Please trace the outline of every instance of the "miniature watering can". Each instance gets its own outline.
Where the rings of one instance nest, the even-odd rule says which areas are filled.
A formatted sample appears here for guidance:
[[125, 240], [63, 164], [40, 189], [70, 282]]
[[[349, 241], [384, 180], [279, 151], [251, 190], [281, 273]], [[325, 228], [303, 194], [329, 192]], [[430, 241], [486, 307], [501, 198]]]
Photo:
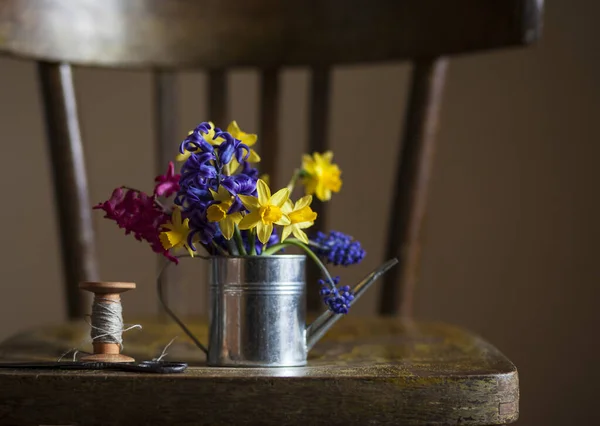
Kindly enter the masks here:
[[[207, 355], [207, 364], [212, 366], [233, 367], [289, 367], [306, 365], [308, 352], [342, 315], [327, 310], [310, 325], [305, 325], [306, 308], [305, 255], [273, 255], [271, 256], [211, 257], [209, 289], [210, 312], [208, 349], [196, 339], [179, 319], [165, 306], [166, 310], [173, 318]], [[369, 287], [372, 283], [397, 263], [397, 259], [392, 259], [382, 265], [354, 286], [355, 302]]]

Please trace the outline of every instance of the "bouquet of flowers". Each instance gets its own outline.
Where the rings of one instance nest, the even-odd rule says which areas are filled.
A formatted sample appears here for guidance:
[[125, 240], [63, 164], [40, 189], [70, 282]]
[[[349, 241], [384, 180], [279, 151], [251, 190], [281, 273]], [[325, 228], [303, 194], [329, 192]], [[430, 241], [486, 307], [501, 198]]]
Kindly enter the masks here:
[[[93, 208], [104, 210], [106, 218], [113, 220], [128, 234], [132, 233], [139, 241], [146, 241], [154, 252], [161, 254], [171, 261], [178, 263], [177, 250], [184, 249], [192, 258], [201, 247], [209, 256], [266, 256], [276, 254], [288, 246], [300, 247], [319, 266], [327, 279], [319, 280], [321, 296], [328, 308], [335, 313], [347, 313], [354, 297], [349, 286], [339, 286], [339, 277], [331, 278], [323, 263], [347, 266], [361, 262], [365, 255], [360, 243], [348, 235], [334, 231], [327, 234], [318, 231], [310, 237], [304, 231], [314, 225], [317, 215], [310, 207], [314, 196], [324, 203], [342, 188], [341, 171], [332, 161], [333, 152], [317, 153], [303, 156], [301, 167], [294, 171], [287, 187], [274, 191], [270, 189], [267, 176], [259, 177], [259, 171], [255, 166], [261, 159], [252, 148], [257, 140], [257, 135], [244, 133], [234, 120], [224, 131], [205, 121], [192, 130], [181, 144], [176, 160], [181, 164], [180, 173], [175, 173], [175, 165], [170, 161], [166, 174], [156, 177], [152, 195], [124, 186], [115, 189], [108, 200]], [[304, 189], [304, 196], [293, 202], [291, 197], [298, 182]]]

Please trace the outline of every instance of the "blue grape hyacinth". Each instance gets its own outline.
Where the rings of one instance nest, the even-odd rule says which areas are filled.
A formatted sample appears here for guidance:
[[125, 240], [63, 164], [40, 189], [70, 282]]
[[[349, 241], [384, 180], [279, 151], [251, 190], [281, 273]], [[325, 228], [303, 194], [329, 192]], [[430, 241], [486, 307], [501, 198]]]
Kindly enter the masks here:
[[362, 261], [366, 254], [360, 243], [348, 235], [341, 232], [332, 231], [328, 234], [319, 231], [315, 236], [310, 239], [311, 243], [310, 245], [312, 250], [327, 263], [346, 266], [357, 264]]
[[333, 278], [333, 283], [327, 280], [320, 279], [318, 282], [321, 287], [320, 293], [325, 303], [331, 311], [337, 314], [348, 314], [351, 303], [354, 299], [354, 295], [349, 286], [344, 286], [337, 288], [340, 278], [338, 277]]

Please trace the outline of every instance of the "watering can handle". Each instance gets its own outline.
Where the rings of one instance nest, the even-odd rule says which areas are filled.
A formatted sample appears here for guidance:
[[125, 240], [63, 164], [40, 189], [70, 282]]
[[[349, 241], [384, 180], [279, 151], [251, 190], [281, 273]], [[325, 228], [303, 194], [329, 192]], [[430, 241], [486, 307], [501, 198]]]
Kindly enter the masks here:
[[[179, 326], [197, 346], [200, 349], [208, 356], [208, 350], [196, 337], [177, 316], [166, 304], [164, 295], [163, 290], [163, 280], [161, 279], [163, 274], [167, 268], [172, 262], [168, 261], [161, 269], [157, 277], [157, 285], [158, 297], [161, 304], [167, 313]], [[211, 259], [209, 257], [201, 256], [195, 256], [205, 260]], [[175, 257], [179, 258], [191, 257], [187, 255], [180, 255]]]

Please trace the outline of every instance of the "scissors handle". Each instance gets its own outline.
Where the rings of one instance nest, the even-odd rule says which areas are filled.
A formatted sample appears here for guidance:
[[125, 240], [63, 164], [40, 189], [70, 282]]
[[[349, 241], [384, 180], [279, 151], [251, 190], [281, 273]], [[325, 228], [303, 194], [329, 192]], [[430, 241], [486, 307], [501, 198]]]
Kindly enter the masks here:
[[110, 370], [132, 372], [167, 374], [180, 373], [186, 370], [188, 365], [186, 363], [174, 362], [152, 361], [144, 361], [140, 363], [122, 363], [100, 362], [28, 362], [0, 363], [0, 368], [25, 369], [46, 369], [69, 370]]

